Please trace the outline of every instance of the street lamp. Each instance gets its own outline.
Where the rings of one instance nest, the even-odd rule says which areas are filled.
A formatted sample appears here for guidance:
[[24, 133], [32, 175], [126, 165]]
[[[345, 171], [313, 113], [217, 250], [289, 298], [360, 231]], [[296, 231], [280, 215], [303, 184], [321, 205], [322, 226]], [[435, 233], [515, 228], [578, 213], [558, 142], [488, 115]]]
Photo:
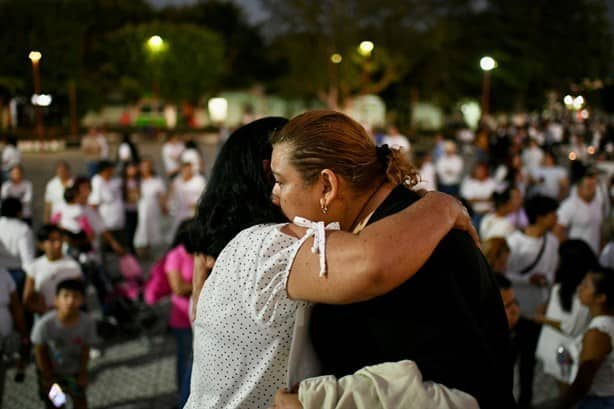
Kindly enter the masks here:
[[482, 116], [488, 115], [489, 111], [490, 84], [490, 71], [497, 67], [497, 63], [491, 56], [485, 56], [480, 59], [480, 67], [483, 72], [482, 97]]
[[[31, 51], [28, 56], [32, 63], [34, 86], [34, 91], [35, 95], [40, 95], [41, 93], [40, 77], [39, 64], [42, 57], [42, 53], [38, 51]], [[35, 104], [36, 120], [36, 131], [39, 139], [42, 139], [44, 134], [43, 122], [41, 108], [40, 104]]]
[[330, 59], [333, 64], [340, 64], [342, 61], [342, 55], [338, 53], [335, 53], [331, 55]]
[[160, 62], [156, 60], [158, 56], [165, 50], [167, 46], [165, 42], [160, 35], [151, 35], [146, 42], [146, 48], [150, 53], [152, 62], [155, 68], [153, 71], [154, 76], [153, 85], [153, 93], [155, 98], [158, 99], [160, 94]]
[[371, 54], [374, 48], [374, 43], [370, 41], [362, 41], [359, 45], [358, 50], [359, 54], [363, 56], [364, 57], [369, 57]]

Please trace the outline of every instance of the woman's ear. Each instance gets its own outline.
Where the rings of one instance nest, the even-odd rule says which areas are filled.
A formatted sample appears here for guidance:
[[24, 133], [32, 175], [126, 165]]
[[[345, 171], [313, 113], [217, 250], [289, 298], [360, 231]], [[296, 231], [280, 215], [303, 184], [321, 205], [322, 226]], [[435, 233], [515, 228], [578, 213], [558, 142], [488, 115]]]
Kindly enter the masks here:
[[339, 193], [339, 185], [340, 181], [336, 174], [332, 170], [328, 169], [323, 169], [320, 174], [320, 177], [322, 185], [322, 196], [324, 199], [327, 206], [334, 200], [338, 197]]

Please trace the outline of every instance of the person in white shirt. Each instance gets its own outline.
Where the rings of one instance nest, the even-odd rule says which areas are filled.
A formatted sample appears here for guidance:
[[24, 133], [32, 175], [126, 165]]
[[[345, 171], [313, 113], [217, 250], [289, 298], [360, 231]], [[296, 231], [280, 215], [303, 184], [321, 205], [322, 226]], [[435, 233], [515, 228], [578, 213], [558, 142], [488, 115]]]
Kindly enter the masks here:
[[599, 264], [596, 256], [590, 248], [584, 241], [571, 239], [561, 244], [559, 248], [559, 266], [556, 272], [556, 283], [551, 289], [547, 307], [544, 314], [539, 313], [534, 317], [535, 321], [543, 325], [537, 346], [537, 357], [543, 362], [544, 372], [566, 385], [570, 383], [567, 374], [561, 372], [561, 368], [555, 358], [554, 352], [564, 339], [571, 340], [581, 335], [586, 329], [590, 321], [590, 315], [588, 310], [580, 301], [578, 297], [577, 288], [589, 271], [599, 268]]
[[66, 279], [83, 279], [83, 275], [79, 264], [72, 258], [63, 254], [62, 248], [64, 241], [60, 228], [54, 225], [45, 225], [37, 232], [37, 240], [44, 253], [25, 268], [27, 275], [26, 284], [24, 292], [24, 303], [31, 312], [41, 315], [54, 308], [54, 304], [57, 284]]
[[461, 185], [460, 195], [470, 203], [474, 212], [473, 219], [475, 227], [479, 228], [481, 220], [485, 214], [493, 210], [492, 194], [497, 190], [497, 183], [489, 175], [488, 165], [485, 163], [476, 163], [471, 176], [466, 176]]
[[545, 151], [542, 165], [534, 169], [533, 170], [530, 176], [533, 184], [531, 191], [532, 194], [539, 194], [550, 197], [556, 200], [561, 200], [566, 197], [569, 192], [569, 182], [566, 170], [562, 167], [556, 165], [556, 159], [554, 155], [551, 151]]
[[182, 153], [185, 149], [185, 145], [177, 134], [171, 134], [171, 135], [162, 147], [162, 158], [167, 176], [171, 179], [175, 177], [180, 172], [181, 158]]
[[84, 155], [86, 159], [86, 164], [89, 178], [93, 177], [98, 172], [98, 162], [107, 158], [108, 156], [108, 146], [104, 137], [100, 138], [96, 128], [90, 128], [88, 132], [81, 140], [81, 151]]
[[404, 153], [409, 155], [411, 148], [410, 142], [406, 136], [401, 134], [398, 128], [394, 125], [390, 125], [387, 130], [387, 133], [382, 140], [383, 144], [387, 144], [390, 148], [394, 148], [399, 149]]
[[535, 169], [537, 169], [541, 164], [543, 160], [544, 154], [542, 150], [535, 139], [530, 139], [529, 144], [523, 151], [521, 156], [522, 158], [522, 162], [526, 170], [530, 173]]
[[559, 204], [553, 199], [541, 196], [536, 196], [526, 201], [525, 208], [530, 224], [524, 231], [517, 231], [511, 234], [507, 239], [510, 250], [506, 274], [510, 280], [514, 283], [522, 314], [526, 317], [533, 318], [537, 310], [546, 300], [550, 287], [554, 281], [556, 271], [558, 263], [558, 251], [559, 243], [556, 237], [550, 232], [555, 225], [557, 220], [556, 211]]
[[150, 248], [162, 243], [161, 220], [162, 213], [168, 213], [166, 201], [166, 187], [162, 179], [155, 174], [151, 160], [142, 160], [139, 167], [141, 180], [140, 193], [138, 205], [138, 220], [137, 227], [134, 239], [134, 245], [138, 255], [145, 256]]
[[574, 381], [561, 398], [558, 407], [568, 409], [576, 406], [580, 409], [605, 408], [614, 407], [614, 270], [602, 268], [589, 273], [578, 288], [578, 293], [581, 303], [589, 309], [592, 318], [587, 330], [581, 338], [576, 343], [580, 352], [577, 374]]
[[64, 198], [64, 193], [66, 188], [72, 185], [73, 181], [71, 174], [70, 165], [65, 161], [62, 160], [57, 163], [55, 173], [55, 177], [48, 182], [45, 189], [45, 206], [44, 208], [43, 223], [49, 223], [54, 214], [58, 212], [62, 205], [65, 203]]
[[436, 162], [435, 167], [438, 179], [438, 187], [440, 191], [454, 196], [458, 196], [460, 183], [462, 178], [464, 162], [462, 158], [457, 153], [457, 149], [456, 144], [452, 141], [446, 141], [444, 147], [444, 155]]
[[437, 180], [435, 168], [431, 159], [431, 155], [427, 152], [420, 152], [416, 154], [417, 164], [420, 170], [420, 182], [413, 189], [417, 191], [420, 190], [433, 191], [437, 190]]
[[512, 198], [512, 191], [514, 190], [508, 188], [502, 192], [495, 192], [493, 195], [493, 200], [495, 208], [494, 212], [488, 214], [482, 219], [479, 232], [481, 240], [485, 241], [493, 237], [501, 237], [505, 238], [512, 234], [516, 229], [508, 219], [508, 215], [514, 211], [514, 202]]
[[180, 157], [181, 163], [188, 162], [192, 164], [192, 169], [195, 174], [202, 173], [203, 169], [202, 163], [202, 156], [195, 141], [190, 140], [185, 143], [185, 149], [182, 153]]
[[23, 176], [23, 167], [20, 165], [16, 165], [9, 170], [9, 180], [2, 184], [0, 191], [0, 198], [3, 200], [10, 197], [20, 200], [22, 204], [22, 219], [31, 226], [32, 220], [31, 206], [33, 191], [32, 184], [29, 180], [25, 180]]
[[25, 279], [23, 268], [34, 260], [34, 250], [33, 235], [29, 226], [21, 220], [21, 212], [22, 206], [20, 201], [15, 198], [8, 198], [1, 202], [0, 211], [0, 269], [4, 269], [8, 271], [16, 282], [19, 293], [23, 290]]
[[586, 241], [591, 247], [596, 254], [600, 254], [601, 244], [601, 227], [604, 219], [604, 215], [601, 202], [597, 196], [597, 172], [589, 168], [584, 174], [577, 184], [576, 194], [570, 195], [561, 205], [558, 211], [558, 223], [554, 231], [561, 242], [567, 239], [580, 239]]
[[115, 169], [113, 163], [106, 161], [101, 161], [98, 166], [99, 168], [98, 174], [92, 179], [92, 190], [88, 202], [92, 206], [97, 210], [103, 221], [106, 230], [112, 232], [116, 239], [121, 240], [120, 236], [125, 226], [125, 218], [124, 205], [122, 193], [122, 182], [120, 178], [114, 177]]
[[16, 137], [10, 136], [6, 138], [6, 144], [2, 152], [2, 167], [3, 173], [5, 180], [8, 176], [8, 173], [11, 168], [21, 163], [21, 153], [17, 146], [17, 142]]
[[174, 223], [171, 232], [171, 237], [174, 236], [176, 230], [181, 222], [194, 216], [196, 207], [199, 199], [206, 186], [206, 179], [200, 174], [194, 174], [191, 162], [182, 162], [180, 170], [180, 174], [176, 176], [171, 185], [170, 194], [172, 214], [174, 219]]

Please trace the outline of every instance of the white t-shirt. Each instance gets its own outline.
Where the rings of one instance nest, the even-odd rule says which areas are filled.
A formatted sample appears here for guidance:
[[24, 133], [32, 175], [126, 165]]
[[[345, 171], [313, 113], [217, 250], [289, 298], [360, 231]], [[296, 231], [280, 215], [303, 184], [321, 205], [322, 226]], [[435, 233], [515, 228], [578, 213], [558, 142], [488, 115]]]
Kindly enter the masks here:
[[123, 228], [125, 224], [124, 204], [122, 197], [122, 183], [120, 178], [113, 178], [107, 181], [99, 175], [95, 175], [92, 180], [92, 190], [88, 202], [92, 205], [98, 206], [98, 211], [102, 219], [107, 230], [118, 230]]
[[2, 169], [5, 171], [9, 171], [12, 167], [17, 165], [21, 163], [21, 153], [18, 148], [12, 145], [6, 145], [2, 152]]
[[194, 149], [187, 149], [182, 152], [181, 157], [181, 162], [187, 162], [191, 164], [194, 173], [200, 173], [202, 169], [201, 168], [201, 157], [198, 151]]
[[[588, 395], [607, 397], [614, 396], [614, 317], [610, 316], [597, 316], [592, 319], [587, 329], [596, 329], [610, 337], [610, 344], [612, 349], [606, 357], [604, 361], [597, 371], [590, 389]], [[582, 342], [582, 338], [578, 339], [579, 348], [581, 348]]]
[[206, 186], [206, 180], [201, 174], [196, 174], [186, 182], [179, 174], [173, 181], [172, 186], [173, 210], [176, 220], [182, 220], [192, 217], [199, 199]]
[[10, 197], [18, 199], [22, 204], [22, 213], [24, 217], [31, 217], [32, 187], [32, 183], [27, 180], [22, 180], [19, 184], [14, 184], [10, 179], [2, 184], [0, 192], [0, 197], [3, 199]]
[[57, 284], [68, 279], [82, 279], [83, 277], [79, 264], [73, 259], [67, 256], [63, 256], [60, 260], [51, 261], [44, 255], [39, 257], [32, 263], [24, 268], [26, 274], [34, 280], [35, 291], [39, 292], [42, 296], [47, 307], [53, 307], [55, 298]]
[[463, 161], [461, 157], [457, 155], [444, 155], [437, 161], [436, 165], [436, 169], [437, 175], [441, 184], [448, 185], [459, 185], [462, 178], [463, 170]]
[[100, 151], [100, 159], [108, 159], [109, 157], [109, 146], [105, 137], [103, 134], [97, 134], [96, 137], [96, 141], [99, 147]]
[[470, 177], [466, 177], [461, 184], [460, 195], [467, 200], [483, 200], [477, 203], [472, 203], [473, 210], [477, 213], [482, 214], [492, 211], [493, 206], [491, 198], [493, 193], [497, 190], [497, 185], [493, 178], [488, 178], [482, 181]]
[[8, 272], [4, 269], [0, 269], [0, 338], [8, 335], [12, 332], [13, 324], [12, 316], [10, 310], [10, 294], [16, 291], [16, 286], [14, 281]]
[[437, 182], [436, 177], [435, 166], [431, 162], [427, 162], [423, 164], [420, 170], [420, 175], [421, 179], [420, 183], [417, 184], [414, 189], [423, 189], [429, 191], [433, 191], [437, 190]]
[[591, 247], [595, 254], [599, 254], [601, 241], [601, 227], [603, 220], [603, 214], [601, 205], [596, 196], [590, 203], [587, 203], [576, 195], [572, 195], [564, 201], [563, 201], [557, 212], [558, 218], [558, 223], [568, 229], [568, 238], [584, 240]]
[[538, 147], [531, 148], [527, 148], [522, 152], [521, 159], [523, 164], [527, 170], [531, 171], [537, 168], [541, 165], [544, 155], [543, 151]]
[[99, 235], [106, 229], [103, 221], [98, 213], [88, 206], [84, 206], [77, 204], [65, 204], [60, 207], [59, 213], [60, 217], [58, 223], [60, 227], [74, 233], [78, 233], [84, 230], [83, 228], [83, 224], [85, 221], [95, 235]]
[[533, 317], [538, 306], [546, 301], [549, 290], [545, 288], [539, 288], [530, 284], [530, 277], [535, 273], [543, 274], [547, 279], [551, 285], [554, 280], [559, 258], [558, 253], [559, 241], [552, 233], [546, 233], [545, 238], [546, 242], [544, 250], [537, 264], [529, 271], [521, 275], [520, 273], [535, 261], [543, 243], [543, 238], [537, 238], [529, 236], [520, 231], [516, 231], [507, 238], [507, 243], [510, 249], [506, 273], [509, 279], [513, 282], [521, 313], [526, 316]]
[[405, 136], [401, 135], [385, 135], [382, 140], [382, 144], [387, 144], [391, 148], [395, 148], [400, 149], [405, 152], [409, 152], [411, 147], [409, 140]]
[[178, 171], [180, 166], [180, 160], [182, 152], [185, 150], [185, 145], [182, 143], [170, 143], [168, 142], [163, 145], [162, 152], [162, 156], [165, 169], [167, 173]]
[[547, 196], [559, 201], [560, 189], [560, 182], [568, 177], [565, 169], [561, 167], [555, 166], [553, 167], [539, 167], [532, 170], [532, 177], [538, 182], [533, 189], [533, 193]]
[[[62, 182], [59, 177], [56, 176], [49, 181], [46, 186], [45, 193], [45, 202], [51, 204], [51, 215], [53, 215], [59, 211], [61, 207], [65, 202], [64, 197], [64, 193], [66, 188]], [[72, 185], [72, 179], [68, 182], [68, 186]]]
[[480, 226], [480, 231], [479, 231], [481, 240], [484, 241], [494, 237], [499, 237], [506, 238], [510, 235], [516, 230], [515, 228], [506, 216], [502, 217], [499, 216], [495, 213], [488, 213], [482, 220]]
[[22, 267], [30, 263], [34, 260], [34, 244], [32, 231], [27, 224], [19, 219], [0, 217], [0, 268], [5, 269], [9, 269], [18, 267]]
[[610, 268], [614, 268], [614, 241], [610, 241], [604, 248], [599, 258], [599, 262], [602, 266]]
[[239, 233], [224, 249], [219, 256], [214, 267], [201, 292], [194, 329], [194, 357], [191, 382], [191, 393], [185, 409], [220, 409], [241, 408], [248, 409], [269, 408], [277, 389], [286, 387], [287, 368], [296, 310], [307, 303], [289, 299], [286, 289], [290, 269], [297, 252], [304, 241], [284, 234], [280, 230], [283, 224], [254, 226]]

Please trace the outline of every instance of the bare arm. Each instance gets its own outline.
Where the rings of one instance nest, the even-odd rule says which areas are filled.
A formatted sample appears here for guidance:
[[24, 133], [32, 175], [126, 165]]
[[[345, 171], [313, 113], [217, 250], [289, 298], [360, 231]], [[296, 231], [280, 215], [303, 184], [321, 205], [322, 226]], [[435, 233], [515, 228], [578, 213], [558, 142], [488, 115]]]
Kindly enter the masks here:
[[585, 396], [586, 396], [593, 382], [596, 373], [604, 361], [606, 357], [612, 350], [612, 346], [608, 335], [596, 329], [591, 329], [584, 335], [582, 350], [580, 356], [580, 363], [578, 373], [574, 381], [566, 393], [562, 398], [559, 407], [567, 409], [572, 407]]
[[24, 338], [27, 336], [27, 332], [22, 303], [16, 291], [10, 294], [10, 310], [13, 320], [18, 331], [21, 337]]
[[45, 223], [49, 223], [51, 219], [51, 208], [52, 206], [50, 202], [45, 202], [44, 206], [43, 221]]
[[554, 228], [552, 233], [556, 236], [560, 243], [561, 243], [567, 240], [567, 227], [557, 223]]
[[35, 291], [35, 285], [34, 281], [31, 277], [27, 277], [24, 289], [23, 300], [24, 304], [28, 310], [32, 312], [41, 314], [46, 312], [47, 308], [42, 297], [39, 293]]
[[423, 265], [446, 234], [457, 224], [469, 231], [477, 237], [464, 208], [457, 200], [445, 194], [433, 192], [399, 213], [385, 218], [367, 227], [358, 235], [342, 232], [334, 232], [329, 235], [327, 246], [327, 260], [328, 274], [324, 279], [319, 276], [319, 259], [310, 252], [312, 239], [308, 240], [298, 252], [290, 272], [287, 291], [290, 298], [294, 299], [333, 304], [342, 304], [362, 301], [384, 294], [400, 285], [415, 274]]
[[41, 372], [44, 382], [50, 383], [53, 377], [51, 361], [50, 361], [48, 349], [46, 345], [41, 345], [37, 344], [35, 347], [35, 358], [37, 366]]
[[182, 278], [179, 271], [172, 270], [167, 272], [168, 281], [172, 291], [175, 295], [182, 296], [189, 296], [192, 292], [192, 283], [185, 282]]
[[192, 284], [192, 319], [196, 320], [197, 306], [201, 290], [213, 267], [215, 262], [214, 258], [205, 254], [199, 253], [194, 256], [194, 268]]

